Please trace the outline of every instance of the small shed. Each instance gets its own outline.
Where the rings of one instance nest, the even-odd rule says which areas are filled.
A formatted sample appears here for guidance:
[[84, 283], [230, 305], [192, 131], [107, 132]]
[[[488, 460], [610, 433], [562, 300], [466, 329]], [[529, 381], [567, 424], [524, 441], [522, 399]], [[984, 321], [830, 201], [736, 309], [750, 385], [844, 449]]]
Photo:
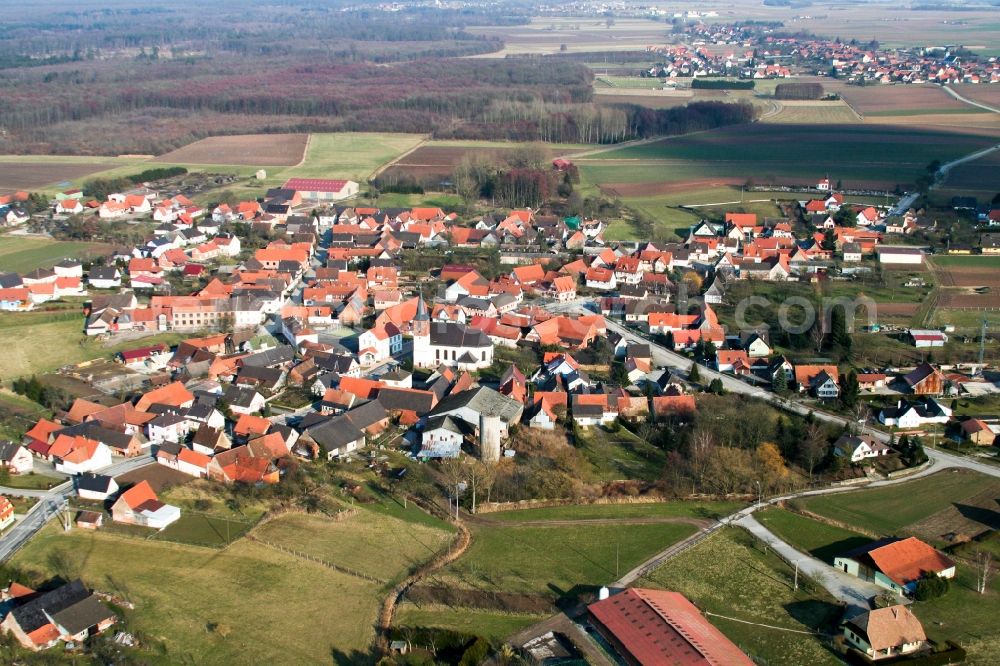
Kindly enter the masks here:
[[76, 517], [76, 527], [83, 529], [95, 530], [103, 525], [103, 514], [99, 512], [83, 510], [85, 511], [79, 511]]

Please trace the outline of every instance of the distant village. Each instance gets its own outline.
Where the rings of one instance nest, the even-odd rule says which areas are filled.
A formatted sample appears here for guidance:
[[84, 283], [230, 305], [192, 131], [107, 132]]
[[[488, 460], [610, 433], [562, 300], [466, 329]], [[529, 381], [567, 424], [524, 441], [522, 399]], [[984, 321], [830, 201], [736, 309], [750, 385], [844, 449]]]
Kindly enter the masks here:
[[831, 76], [858, 84], [913, 83], [1000, 83], [1000, 61], [995, 57], [978, 57], [956, 46], [897, 49], [882, 48], [877, 45], [820, 38], [781, 35], [781, 27], [756, 24], [697, 23], [685, 26], [685, 34], [692, 46], [648, 46], [647, 51], [661, 58], [663, 62], [648, 71], [649, 75], [663, 78], [729, 76], [747, 79], [788, 78], [795, 72]]

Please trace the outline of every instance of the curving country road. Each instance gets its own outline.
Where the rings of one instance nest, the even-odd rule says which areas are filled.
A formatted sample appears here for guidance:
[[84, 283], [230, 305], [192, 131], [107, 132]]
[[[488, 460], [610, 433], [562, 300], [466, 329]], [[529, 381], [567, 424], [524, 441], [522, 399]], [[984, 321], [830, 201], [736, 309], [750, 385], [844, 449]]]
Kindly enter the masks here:
[[[850, 607], [868, 609], [867, 600], [882, 590], [871, 584], [838, 571], [828, 564], [796, 549], [759, 523], [752, 514], [757, 510], [796, 498], [881, 487], [907, 482], [947, 469], [965, 469], [1000, 478], [1000, 468], [936, 449], [924, 449], [930, 461], [925, 466], [905, 476], [859, 485], [830, 487], [788, 494], [753, 505], [723, 518], [681, 542], [673, 544], [627, 573], [614, 583], [614, 587], [625, 587], [644, 577], [672, 558], [715, 531], [727, 525], [735, 525], [747, 529], [791, 562], [798, 563], [800, 570], [826, 589], [830, 594]], [[820, 410], [793, 399], [787, 399], [733, 377], [699, 365], [703, 384], [719, 379], [726, 390], [766, 401], [777, 408], [803, 416], [811, 412], [818, 420], [843, 426], [857, 426], [852, 419]], [[693, 362], [689, 359], [652, 341], [649, 337], [608, 319], [606, 326], [630, 341], [648, 344], [657, 365], [679, 371], [686, 376]], [[590, 313], [583, 305], [588, 299], [579, 299], [549, 307], [554, 311]], [[867, 433], [887, 444], [890, 439], [890, 434], [870, 428]]]

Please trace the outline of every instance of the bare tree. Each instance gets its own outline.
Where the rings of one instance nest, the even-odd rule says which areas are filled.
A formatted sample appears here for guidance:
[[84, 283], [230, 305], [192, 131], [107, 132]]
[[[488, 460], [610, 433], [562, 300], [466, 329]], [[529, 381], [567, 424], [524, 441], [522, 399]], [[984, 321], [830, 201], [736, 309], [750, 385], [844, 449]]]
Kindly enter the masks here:
[[977, 585], [977, 591], [981, 594], [985, 594], [988, 586], [990, 576], [993, 574], [992, 563], [993, 557], [991, 553], [987, 551], [978, 551], [976, 557]]
[[813, 422], [807, 427], [804, 439], [800, 448], [800, 458], [802, 463], [808, 471], [811, 483], [813, 477], [813, 473], [815, 468], [825, 455], [828, 444], [825, 432], [821, 426]]
[[458, 513], [458, 485], [466, 479], [467, 473], [466, 466], [463, 461], [456, 458], [452, 458], [441, 461], [440, 470], [447, 486], [446, 493], [454, 495], [456, 518]]
[[826, 328], [823, 316], [820, 313], [810, 330], [809, 334], [817, 353], [821, 353], [826, 336]]

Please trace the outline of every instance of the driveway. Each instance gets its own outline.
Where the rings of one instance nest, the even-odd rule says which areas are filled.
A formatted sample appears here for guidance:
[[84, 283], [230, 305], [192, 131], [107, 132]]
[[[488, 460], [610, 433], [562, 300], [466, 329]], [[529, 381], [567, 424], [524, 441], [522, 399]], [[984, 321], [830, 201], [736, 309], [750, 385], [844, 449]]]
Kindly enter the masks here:
[[827, 590], [831, 595], [851, 608], [862, 611], [870, 609], [868, 600], [885, 590], [879, 586], [843, 572], [812, 556], [801, 552], [785, 542], [757, 521], [750, 512], [731, 523], [746, 529], [769, 546], [788, 562], [798, 565], [800, 574], [807, 576]]

